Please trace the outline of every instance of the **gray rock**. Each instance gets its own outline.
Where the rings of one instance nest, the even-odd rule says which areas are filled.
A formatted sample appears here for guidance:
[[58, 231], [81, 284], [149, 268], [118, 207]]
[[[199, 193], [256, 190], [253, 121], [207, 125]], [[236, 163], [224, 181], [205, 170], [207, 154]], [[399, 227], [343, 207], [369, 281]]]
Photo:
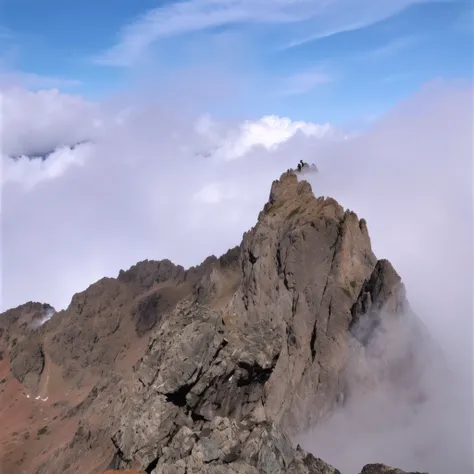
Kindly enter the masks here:
[[[366, 223], [331, 199], [315, 198], [308, 182], [299, 182], [293, 173], [285, 173], [271, 188], [270, 196], [254, 227], [243, 236], [242, 244], [220, 258], [210, 257], [199, 266], [186, 270], [167, 260], [156, 262], [146, 260], [121, 273], [117, 279], [105, 278], [74, 296], [67, 310], [57, 313], [37, 334], [29, 347], [7, 353], [10, 365], [20, 382], [30, 373], [37, 385], [42, 375], [41, 353], [56, 365], [63, 380], [75, 388], [93, 387], [82, 401], [62, 414], [55, 429], [76, 422], [76, 431], [66, 450], [57, 448], [39, 468], [37, 472], [84, 472], [82, 464], [85, 454], [97, 473], [105, 465], [161, 474], [217, 473], [222, 474], [340, 474], [337, 469], [293, 446], [290, 436], [312, 427], [348, 396], [346, 375], [352, 363], [368, 368], [360, 373], [361, 387], [369, 387], [372, 361], [381, 355], [395, 386], [403, 375], [405, 384], [416, 380], [416, 352], [410, 350], [425, 333], [408, 306], [400, 277], [386, 260], [377, 261], [372, 251]], [[379, 330], [390, 330], [390, 322], [409, 316], [414, 326], [407, 340], [406, 357], [391, 357], [388, 349], [373, 343]], [[18, 313], [8, 313], [4, 320], [12, 327], [19, 321]], [[379, 474], [381, 468], [367, 466], [364, 474]]]
[[42, 324], [55, 312], [54, 308], [47, 304], [30, 302], [8, 311], [0, 315], [0, 346], [3, 358], [8, 350], [10, 363], [10, 370], [14, 377], [24, 385], [28, 392], [33, 393], [37, 392], [45, 364], [45, 357], [43, 347], [43, 329]]
[[299, 449], [295, 450], [289, 438], [273, 423], [264, 422], [254, 423], [243, 422], [239, 424], [228, 418], [216, 417], [210, 424], [194, 435], [195, 445], [191, 452], [186, 448], [180, 451], [178, 446], [171, 459], [167, 453], [158, 459], [156, 468], [151, 472], [157, 474], [178, 472], [193, 473], [205, 472], [212, 473], [225, 473], [242, 474], [246, 473], [279, 474], [291, 473], [296, 474], [341, 474], [337, 470]]
[[45, 359], [42, 344], [32, 336], [30, 339], [25, 338], [16, 343], [11, 352], [11, 369], [12, 373], [29, 391], [34, 393], [37, 391], [42, 373], [44, 369]]
[[429, 473], [411, 472], [407, 472], [397, 469], [381, 464], [371, 464], [365, 466], [361, 472], [361, 474], [427, 474]]

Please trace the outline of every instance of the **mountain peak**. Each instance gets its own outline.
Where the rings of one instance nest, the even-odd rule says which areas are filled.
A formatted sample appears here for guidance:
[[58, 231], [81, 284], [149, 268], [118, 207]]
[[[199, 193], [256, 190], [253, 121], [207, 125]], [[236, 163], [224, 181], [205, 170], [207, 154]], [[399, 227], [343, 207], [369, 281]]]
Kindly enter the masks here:
[[274, 204], [284, 201], [293, 200], [304, 194], [308, 194], [312, 193], [312, 189], [310, 183], [306, 181], [299, 182], [295, 172], [289, 171], [282, 174], [279, 180], [273, 181], [270, 193], [269, 203]]
[[303, 179], [299, 180], [295, 172], [289, 171], [282, 174], [279, 180], [273, 181], [271, 188], [269, 199], [259, 216], [258, 220], [259, 222], [266, 217], [270, 216], [281, 220], [292, 219], [297, 219], [300, 225], [319, 217], [323, 217], [340, 220], [344, 214], [344, 210], [337, 201], [331, 198], [320, 197], [316, 198], [313, 192], [311, 184], [307, 181]]
[[[126, 468], [158, 474], [177, 472], [335, 474], [339, 471], [291, 444], [289, 437], [310, 428], [352, 396], [354, 387], [348, 389], [346, 371], [355, 360], [365, 361], [364, 346], [384, 323], [404, 316], [405, 296], [402, 282], [390, 264], [374, 256], [365, 222], [330, 198], [315, 198], [310, 184], [288, 171], [272, 184], [269, 198], [254, 227], [244, 234], [241, 244], [220, 258], [210, 257], [200, 265], [186, 270], [168, 260], [140, 262], [115, 278], [104, 278], [74, 296], [68, 309], [55, 314], [40, 330], [21, 341], [22, 352], [9, 346], [0, 369], [13, 372], [6, 378], [9, 396], [2, 405], [23, 404], [18, 412], [30, 414], [16, 422], [15, 431], [51, 433], [47, 441], [29, 443], [26, 456], [22, 443], [7, 445], [4, 468], [13, 472], [19, 464], [28, 472], [102, 472], [108, 469]], [[398, 367], [414, 376], [418, 365], [408, 350], [409, 357], [395, 361]], [[370, 371], [361, 376], [363, 386], [372, 381]], [[43, 431], [45, 412], [50, 423]], [[68, 444], [67, 450], [58, 442], [64, 438]]]

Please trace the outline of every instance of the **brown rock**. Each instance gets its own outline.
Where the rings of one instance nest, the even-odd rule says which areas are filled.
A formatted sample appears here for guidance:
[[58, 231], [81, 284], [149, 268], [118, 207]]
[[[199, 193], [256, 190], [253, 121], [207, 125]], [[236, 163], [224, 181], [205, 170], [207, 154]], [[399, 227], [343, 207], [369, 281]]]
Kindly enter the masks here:
[[[352, 319], [351, 308], [366, 279], [370, 277], [377, 261], [371, 250], [369, 237], [366, 228], [351, 211], [346, 212], [332, 199], [315, 198], [308, 182], [298, 182], [294, 174], [286, 174], [273, 184], [269, 201], [254, 228], [244, 236], [242, 247], [243, 282], [235, 295], [231, 311], [250, 324], [263, 321], [288, 340], [288, 344], [282, 344], [277, 365], [266, 387], [266, 413], [272, 418], [283, 422], [293, 433], [302, 430], [313, 424], [331, 409], [341, 388], [339, 378], [347, 362], [348, 348], [347, 331]], [[317, 411], [308, 408], [318, 407]]]

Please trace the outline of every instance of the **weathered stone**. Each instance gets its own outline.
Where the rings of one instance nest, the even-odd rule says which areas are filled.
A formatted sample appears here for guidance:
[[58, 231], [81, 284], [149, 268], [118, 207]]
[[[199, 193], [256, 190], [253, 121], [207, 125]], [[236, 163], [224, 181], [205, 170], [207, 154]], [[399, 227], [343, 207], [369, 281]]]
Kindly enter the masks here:
[[30, 339], [23, 339], [19, 342], [16, 343], [11, 352], [11, 370], [14, 376], [30, 391], [34, 393], [37, 391], [39, 384], [40, 378], [44, 368], [45, 361], [42, 344], [32, 336]]
[[[187, 270], [168, 261], [143, 261], [120, 273], [117, 279], [105, 278], [74, 296], [67, 310], [58, 313], [26, 342], [5, 352], [13, 372], [20, 382], [39, 385], [45, 364], [53, 363], [63, 381], [75, 389], [89, 390], [73, 407], [67, 406], [54, 429], [61, 430], [63, 425], [76, 423], [66, 449], [58, 447], [34, 469], [38, 472], [79, 472], [88, 452], [89, 472], [126, 468], [157, 474], [340, 474], [337, 469], [293, 446], [290, 436], [316, 424], [345, 398], [352, 396], [347, 387], [348, 372], [361, 378], [359, 387], [370, 388], [372, 362], [381, 355], [395, 388], [403, 376], [403, 384], [415, 387], [418, 364], [413, 346], [426, 335], [406, 302], [403, 283], [388, 261], [377, 260], [372, 251], [366, 223], [331, 199], [315, 198], [308, 182], [299, 182], [294, 173], [285, 173], [271, 188], [270, 196], [254, 227], [243, 236], [242, 244], [220, 258], [210, 257], [200, 265]], [[414, 324], [402, 359], [391, 355], [390, 348], [372, 344], [380, 330], [390, 330], [391, 321], [407, 317]], [[24, 310], [11, 310], [0, 325], [2, 342], [20, 331]], [[397, 473], [402, 471], [375, 471], [368, 465], [362, 474]], [[360, 372], [348, 370], [355, 362]]]
[[413, 472], [406, 472], [399, 469], [395, 469], [391, 467], [381, 464], [371, 464], [365, 466], [361, 472], [361, 474], [427, 474], [429, 473]]

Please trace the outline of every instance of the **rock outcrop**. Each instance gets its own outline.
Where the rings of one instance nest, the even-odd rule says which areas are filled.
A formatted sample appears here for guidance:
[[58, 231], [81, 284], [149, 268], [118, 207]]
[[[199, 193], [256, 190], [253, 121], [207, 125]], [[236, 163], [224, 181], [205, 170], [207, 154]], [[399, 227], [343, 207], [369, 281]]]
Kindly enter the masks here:
[[0, 351], [3, 355], [7, 350], [10, 355], [10, 364], [12, 373], [28, 390], [33, 391], [38, 388], [40, 379], [44, 369], [45, 361], [42, 342], [42, 337], [40, 329], [42, 324], [48, 320], [55, 312], [54, 308], [47, 304], [35, 303], [31, 302], [14, 309], [9, 310], [2, 314], [0, 318]]
[[360, 474], [428, 474], [426, 473], [414, 472], [408, 473], [399, 469], [395, 469], [391, 467], [381, 464], [371, 464], [365, 466]]
[[[33, 447], [22, 463], [27, 472], [47, 473], [102, 472], [108, 469], [126, 469], [155, 474], [221, 473], [226, 474], [336, 474], [340, 471], [293, 445], [291, 437], [314, 425], [351, 394], [346, 380], [349, 364], [367, 357], [366, 346], [376, 333], [398, 318], [409, 318], [415, 327], [419, 326], [406, 301], [403, 283], [389, 262], [374, 257], [365, 221], [330, 198], [314, 198], [310, 184], [287, 172], [272, 185], [270, 196], [254, 227], [244, 235], [242, 244], [220, 258], [210, 257], [200, 266], [187, 270], [166, 260], [160, 262], [144, 261], [119, 274], [117, 279], [105, 278], [75, 296], [67, 310], [59, 312], [39, 327], [17, 325], [26, 309], [18, 308], [2, 315], [1, 338], [11, 338], [23, 330], [21, 350], [8, 346], [6, 352], [13, 376], [32, 391], [41, 389], [58, 411], [49, 431], [60, 433], [65, 440], [37, 456]], [[416, 378], [415, 354], [409, 353], [400, 360], [387, 360], [388, 368], [414, 382]], [[402, 473], [380, 465], [365, 466], [363, 474]], [[75, 396], [65, 400], [64, 389]], [[370, 373], [360, 375], [364, 381], [370, 378]], [[421, 330], [412, 334], [424, 337]]]

